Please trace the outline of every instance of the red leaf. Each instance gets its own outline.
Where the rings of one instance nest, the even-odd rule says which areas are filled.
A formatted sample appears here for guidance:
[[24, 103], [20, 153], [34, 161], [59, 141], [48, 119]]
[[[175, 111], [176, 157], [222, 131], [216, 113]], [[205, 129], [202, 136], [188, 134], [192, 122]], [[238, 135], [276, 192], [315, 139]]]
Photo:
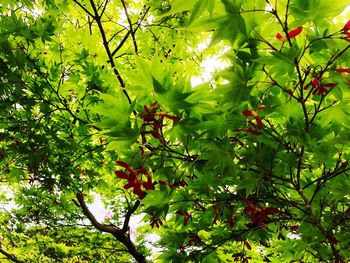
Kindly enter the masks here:
[[319, 80], [317, 78], [313, 78], [311, 84], [313, 87], [317, 87], [319, 84]]
[[332, 70], [338, 72], [343, 73], [350, 73], [350, 69], [345, 69], [342, 68], [338, 69], [334, 69]]
[[153, 184], [152, 183], [152, 178], [149, 174], [148, 177], [147, 182], [142, 182], [143, 187], [147, 190], [155, 190], [155, 188]]
[[345, 32], [345, 37], [343, 37], [341, 38], [347, 41], [350, 42], [350, 32], [348, 31]]
[[277, 33], [276, 38], [281, 41], [286, 41], [287, 39], [283, 37], [280, 33]]
[[245, 117], [256, 116], [258, 115], [252, 110], [244, 110], [242, 113]]
[[348, 30], [349, 32], [350, 28], [350, 20], [348, 20], [346, 24], [344, 26], [342, 30], [343, 30], [346, 34]]
[[244, 200], [244, 201], [247, 206], [251, 207], [255, 207], [251, 201], [247, 199]]
[[144, 119], [143, 120], [148, 122], [155, 121], [155, 118], [154, 118], [156, 114], [154, 113], [146, 113], [148, 114], [143, 114], [140, 116]]
[[187, 213], [185, 214], [184, 215], [184, 226], [186, 226], [188, 224], [189, 216]]
[[252, 212], [251, 217], [251, 221], [253, 225], [254, 223], [254, 225], [258, 223], [259, 218], [259, 214], [256, 212]]
[[162, 135], [160, 135], [155, 131], [152, 130], [150, 133], [154, 138], [159, 140], [162, 145], [164, 142], [163, 138], [160, 136]]
[[168, 185], [168, 182], [167, 181], [163, 181], [161, 180], [157, 182], [161, 185]]
[[324, 85], [320, 85], [320, 86], [314, 89], [312, 93], [313, 95], [317, 94], [318, 95], [323, 95], [321, 94], [326, 93], [329, 91], [322, 86]]
[[289, 38], [293, 38], [300, 34], [302, 31], [303, 27], [297, 27], [297, 28], [293, 30], [288, 33]]
[[256, 109], [259, 110], [266, 110], [264, 109], [268, 108], [268, 106], [267, 106], [264, 105], [260, 106]]
[[185, 227], [188, 223], [190, 217], [191, 219], [191, 217], [187, 212], [178, 210], [176, 213], [176, 214], [184, 217], [184, 225]]
[[252, 249], [251, 246], [248, 241], [244, 241], [244, 243], [248, 250], [251, 250]]
[[256, 112], [252, 110], [245, 110], [241, 113], [246, 117], [254, 117], [255, 121], [257, 122], [257, 126], [260, 128], [263, 127], [263, 124], [261, 120]]
[[[293, 38], [300, 34], [301, 33], [303, 28], [302, 27], [298, 27], [295, 29], [290, 31], [288, 34], [289, 39]], [[282, 34], [278, 33], [277, 32], [276, 38], [281, 41], [286, 41], [288, 40], [287, 37], [282, 36]]]
[[261, 120], [258, 116], [255, 116], [254, 118], [256, 121], [258, 127], [261, 128], [263, 127], [263, 124]]
[[156, 112], [156, 115], [165, 117], [174, 121], [175, 122], [176, 122], [180, 121], [181, 117], [177, 116], [173, 116], [162, 112], [158, 112], [157, 114]]
[[126, 189], [126, 190], [131, 188], [134, 187], [134, 183], [130, 182], [128, 183], [125, 185], [124, 184], [124, 189]]
[[156, 101], [154, 102], [153, 102], [149, 108], [149, 110], [151, 110], [159, 103]]
[[119, 178], [124, 179], [128, 179], [129, 177], [129, 175], [124, 172], [120, 171], [115, 171], [115, 175]]
[[197, 244], [201, 242], [201, 240], [198, 235], [194, 233], [190, 233], [189, 236], [190, 238], [188, 242], [190, 245], [195, 244]]
[[137, 171], [138, 173], [148, 175], [149, 173], [149, 171], [143, 168], [138, 168]]
[[141, 198], [144, 196], [144, 193], [141, 189], [141, 182], [138, 181], [137, 180], [133, 186], [134, 188], [133, 193], [137, 195]]
[[255, 207], [246, 207], [244, 210], [245, 215], [246, 214], [253, 213], [257, 210], [256, 209]]
[[212, 206], [214, 210], [214, 216], [212, 224], [214, 225], [214, 223], [215, 225], [217, 220], [219, 215], [219, 209], [218, 208], [215, 204]]
[[255, 136], [261, 135], [261, 132], [253, 129], [251, 128], [244, 128], [243, 130], [249, 133], [250, 133]]
[[176, 188], [178, 185], [174, 183], [170, 183], [167, 185], [171, 188]]
[[228, 221], [230, 227], [233, 227], [235, 224], [235, 219], [234, 208], [235, 207], [231, 206], [231, 214]]
[[241, 147], [244, 147], [244, 143], [237, 138], [235, 137], [230, 137], [229, 140], [231, 142], [238, 142]]
[[117, 164], [120, 166], [124, 168], [133, 174], [136, 175], [136, 174], [132, 167], [126, 163], [122, 161], [117, 161]]
[[324, 87], [335, 87], [336, 85], [336, 83], [326, 83], [321, 85]]
[[294, 232], [298, 231], [299, 227], [300, 226], [294, 225], [292, 227], [291, 225], [289, 229], [293, 232]]
[[255, 219], [253, 221], [253, 214], [252, 217], [252, 223], [255, 224], [257, 223], [259, 225], [264, 223], [268, 216], [266, 213], [263, 213], [259, 212], [254, 214], [255, 215]]
[[159, 121], [155, 121], [153, 124], [153, 129], [156, 130], [160, 130], [164, 125], [163, 126], [162, 122]]
[[145, 112], [149, 113], [157, 104], [159, 102], [156, 101], [154, 102], [153, 102], [149, 108], [145, 105], [144, 104], [144, 108]]
[[179, 183], [179, 185], [183, 187], [188, 186], [187, 182], [183, 180], [182, 179]]
[[279, 213], [279, 210], [276, 208], [266, 207], [262, 209], [263, 213], [266, 214], [266, 215]]
[[151, 218], [150, 222], [150, 226], [153, 228], [156, 227], [158, 228], [163, 225], [163, 222], [158, 218]]
[[329, 91], [325, 89], [326, 88], [320, 87], [317, 94], [320, 95], [325, 94]]
[[307, 90], [311, 84], [313, 82], [308, 83], [308, 84], [304, 86], [304, 90]]

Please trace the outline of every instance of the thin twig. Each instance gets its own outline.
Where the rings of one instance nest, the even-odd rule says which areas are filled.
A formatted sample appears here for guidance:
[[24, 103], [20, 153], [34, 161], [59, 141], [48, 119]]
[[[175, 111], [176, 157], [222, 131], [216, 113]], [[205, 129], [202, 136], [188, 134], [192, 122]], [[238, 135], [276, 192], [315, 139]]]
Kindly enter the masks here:
[[127, 18], [128, 23], [130, 28], [130, 33], [132, 38], [135, 51], [136, 55], [138, 52], [138, 48], [135, 37], [135, 33], [133, 29], [131, 20], [129, 15], [128, 12], [125, 1], [123, 0], [121, 0], [124, 10], [125, 14]]
[[77, 0], [73, 0], [76, 4], [82, 8], [87, 14], [93, 18], [94, 18], [94, 16], [90, 11], [86, 9], [84, 5], [83, 5], [79, 2]]

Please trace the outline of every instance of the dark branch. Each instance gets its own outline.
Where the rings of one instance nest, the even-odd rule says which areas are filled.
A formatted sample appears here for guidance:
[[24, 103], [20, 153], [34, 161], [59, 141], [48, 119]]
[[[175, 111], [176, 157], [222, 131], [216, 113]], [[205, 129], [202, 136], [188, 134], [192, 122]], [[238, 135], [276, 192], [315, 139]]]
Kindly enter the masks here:
[[85, 12], [93, 18], [94, 18], [94, 15], [88, 10], [79, 2], [77, 0], [73, 0], [76, 4], [82, 8]]
[[[121, 48], [127, 39], [131, 32], [130, 33], [130, 29], [124, 37], [119, 44], [112, 53], [112, 56], [114, 56]], [[146, 15], [150, 9], [150, 7], [148, 7], [145, 11], [143, 15], [140, 19], [138, 23], [133, 32], [134, 32], [134, 35], [140, 26]]]
[[122, 230], [123, 232], [127, 232], [129, 228], [129, 223], [131, 215], [136, 211], [140, 204], [140, 202], [138, 199], [133, 206], [129, 208], [128, 212], [126, 213], [124, 221]]
[[94, 227], [102, 232], [105, 232], [110, 233], [114, 235], [121, 235], [122, 233], [122, 231], [118, 228], [115, 226], [111, 225], [107, 225], [99, 223], [89, 209], [86, 204], [84, 199], [84, 195], [81, 192], [76, 194], [77, 199], [81, 208], [82, 208], [84, 215], [87, 217]]
[[0, 248], [0, 253], [4, 255], [5, 257], [6, 255], [6, 258], [14, 262], [18, 263], [22, 263], [24, 262], [19, 260], [13, 255], [12, 255]]
[[[146, 263], [146, 260], [143, 254], [138, 251], [128, 235], [119, 228], [113, 225], [108, 225], [99, 223], [91, 212], [87, 206], [85, 202], [83, 193], [81, 192], [80, 192], [76, 194], [77, 201], [78, 199], [79, 204], [82, 209], [84, 214], [89, 220], [95, 228], [102, 232], [110, 233], [111, 234], [120, 242], [125, 246], [130, 254], [134, 257], [137, 262], [142, 263]], [[129, 218], [131, 215], [130, 213]], [[135, 209], [136, 210], [137, 206]]]
[[124, 10], [125, 14], [127, 18], [128, 23], [130, 28], [130, 33], [132, 38], [135, 51], [136, 55], [138, 52], [138, 48], [135, 37], [135, 33], [133, 29], [131, 20], [129, 15], [128, 12], [125, 1], [123, 0], [121, 0]]
[[118, 45], [111, 54], [112, 54], [113, 57], [118, 51], [119, 51], [126, 41], [128, 37], [130, 34], [130, 29], [125, 35], [123, 39], [122, 39]]

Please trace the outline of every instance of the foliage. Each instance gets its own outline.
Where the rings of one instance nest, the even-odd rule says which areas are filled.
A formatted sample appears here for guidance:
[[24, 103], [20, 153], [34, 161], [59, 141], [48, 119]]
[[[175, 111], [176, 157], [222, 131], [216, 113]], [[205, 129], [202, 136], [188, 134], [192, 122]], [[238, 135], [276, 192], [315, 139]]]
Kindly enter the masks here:
[[[3, 1], [0, 5], [0, 179], [1, 183], [0, 254], [9, 261], [19, 262], [259, 262], [344, 262], [350, 257], [349, 149], [350, 53], [350, 20], [339, 17], [348, 1], [305, 0], [279, 0], [272, 2], [260, 0], [171, 0], [126, 1], [96, 0], [23, 1]], [[228, 67], [216, 71], [211, 81], [196, 85], [190, 84], [193, 77], [201, 75], [203, 63], [213, 56], [229, 63]], [[102, 218], [96, 203], [101, 200], [109, 213]], [[144, 219], [136, 231], [131, 221], [139, 214]], [[148, 245], [150, 233], [158, 234], [159, 240]]]

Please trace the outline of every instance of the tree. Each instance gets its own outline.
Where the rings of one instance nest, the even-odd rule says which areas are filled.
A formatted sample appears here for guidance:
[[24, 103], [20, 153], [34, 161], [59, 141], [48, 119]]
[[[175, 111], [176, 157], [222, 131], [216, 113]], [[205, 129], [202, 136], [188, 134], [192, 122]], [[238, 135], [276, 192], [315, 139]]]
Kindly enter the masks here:
[[[350, 21], [340, 16], [348, 1], [304, 0], [225, 0], [171, 1], [51, 0], [23, 1], [4, 0], [0, 10], [0, 100], [0, 177], [1, 185], [0, 254], [9, 261], [18, 262], [343, 262], [350, 258], [349, 149]], [[191, 77], [201, 75], [201, 63], [211, 57], [220, 57], [230, 65], [216, 72], [210, 81], [196, 86], [191, 85]], [[94, 205], [99, 199], [110, 212], [102, 221]], [[135, 237], [130, 222], [135, 215], [144, 216]], [[151, 247], [146, 244], [150, 232], [160, 237]]]

